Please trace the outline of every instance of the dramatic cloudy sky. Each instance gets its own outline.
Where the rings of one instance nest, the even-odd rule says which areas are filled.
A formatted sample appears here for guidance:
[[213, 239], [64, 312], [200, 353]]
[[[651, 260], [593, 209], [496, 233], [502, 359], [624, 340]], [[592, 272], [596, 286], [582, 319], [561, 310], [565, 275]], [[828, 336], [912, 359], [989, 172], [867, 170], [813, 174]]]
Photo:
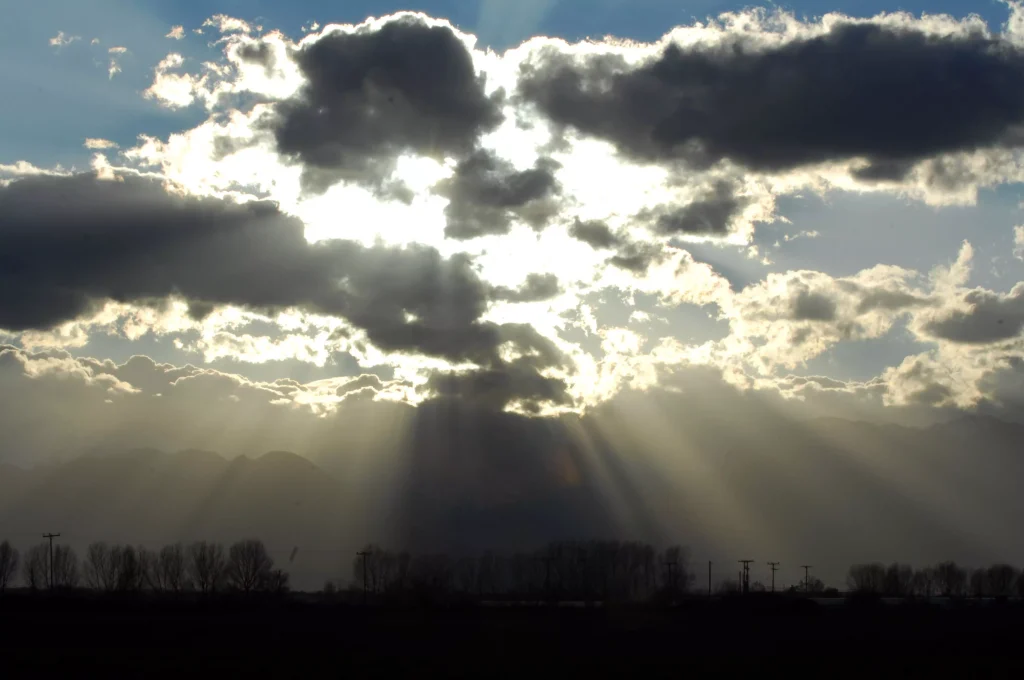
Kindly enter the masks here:
[[1024, 7], [1013, 1], [796, 2], [761, 8], [723, 0], [495, 0], [415, 2], [165, 2], [47, 0], [8, 7], [0, 34], [0, 327], [0, 386], [7, 440], [0, 459], [27, 465], [112, 441], [223, 450], [314, 449], [325, 424], [366, 401], [425, 413], [443, 403], [477, 414], [458, 423], [488, 428], [492, 414], [537, 426], [597, 417], [628, 394], [729, 394], [732, 401], [758, 398], [790, 418], [830, 416], [925, 424], [972, 412], [1018, 419], [1024, 394], [1024, 155]]

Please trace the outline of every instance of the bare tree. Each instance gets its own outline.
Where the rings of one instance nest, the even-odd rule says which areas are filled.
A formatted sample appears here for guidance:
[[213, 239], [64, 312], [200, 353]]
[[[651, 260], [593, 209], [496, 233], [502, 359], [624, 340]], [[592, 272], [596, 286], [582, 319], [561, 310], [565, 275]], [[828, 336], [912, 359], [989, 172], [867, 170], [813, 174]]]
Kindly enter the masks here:
[[854, 565], [849, 568], [847, 579], [847, 586], [850, 591], [866, 594], [880, 594], [884, 592], [886, 583], [886, 568], [881, 564], [866, 564]]
[[141, 580], [139, 589], [149, 588], [155, 590], [154, 583], [154, 575], [156, 572], [158, 564], [158, 554], [154, 551], [139, 545], [137, 549], [141, 575]]
[[988, 568], [987, 573], [987, 578], [990, 594], [994, 597], [1008, 597], [1013, 594], [1013, 589], [1019, 575], [1018, 570], [1014, 567], [1008, 564], [996, 564]]
[[117, 581], [117, 572], [112, 560], [110, 547], [105, 542], [94, 542], [88, 546], [83, 567], [85, 583], [91, 588], [98, 590], [111, 591], [115, 589]]
[[165, 592], [180, 593], [187, 588], [187, 566], [185, 550], [180, 543], [163, 547], [158, 554], [149, 557], [148, 580], [150, 587], [157, 592]]
[[214, 592], [220, 584], [224, 574], [225, 564], [223, 547], [219, 544], [210, 543], [203, 541], [192, 544], [189, 548], [188, 561], [188, 572], [192, 582], [199, 591], [204, 594]]
[[268, 573], [266, 582], [264, 586], [268, 592], [280, 595], [287, 593], [289, 589], [290, 576], [287, 572], [281, 569], [273, 569]]
[[126, 593], [137, 592], [142, 589], [146, 579], [145, 565], [141, 556], [142, 550], [129, 545], [113, 546], [110, 553], [110, 559], [115, 580], [114, 588], [119, 592]]
[[77, 587], [79, 580], [79, 560], [73, 549], [67, 545], [54, 546], [52, 570], [55, 588], [72, 588]]
[[936, 572], [934, 568], [926, 567], [915, 571], [912, 582], [913, 586], [912, 591], [917, 596], [929, 598], [934, 594], [936, 581]]
[[227, 579], [230, 585], [246, 593], [261, 589], [267, 582], [273, 566], [273, 561], [269, 556], [262, 541], [250, 539], [235, 543], [230, 547], [226, 573]]
[[967, 574], [965, 570], [957, 566], [955, 562], [949, 561], [938, 564], [935, 568], [936, 583], [942, 595], [949, 597], [956, 597], [961, 596], [965, 593], [967, 585]]
[[977, 598], [981, 598], [989, 594], [990, 590], [988, 582], [988, 573], [986, 569], [971, 569], [968, 581], [969, 585], [969, 591], [971, 596]]
[[6, 540], [0, 543], [0, 593], [4, 592], [11, 581], [18, 567], [20, 556], [18, 551]]
[[42, 543], [30, 548], [22, 565], [23, 580], [33, 591], [49, 586], [49, 545]]
[[800, 587], [804, 593], [811, 595], [821, 595], [825, 593], [826, 587], [823, 581], [812, 576], [806, 583], [801, 583]]
[[909, 565], [893, 563], [886, 569], [884, 593], [891, 597], [906, 597], [912, 593], [914, 572], [912, 567]]

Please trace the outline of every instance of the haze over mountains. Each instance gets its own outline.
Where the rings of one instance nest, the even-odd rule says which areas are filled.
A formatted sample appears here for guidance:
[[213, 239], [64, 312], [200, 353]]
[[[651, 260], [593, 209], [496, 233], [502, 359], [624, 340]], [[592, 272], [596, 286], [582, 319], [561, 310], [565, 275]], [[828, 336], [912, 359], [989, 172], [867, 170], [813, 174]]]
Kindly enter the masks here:
[[[732, 575], [729, 566], [736, 559], [782, 560], [783, 565], [813, 564], [818, 577], [840, 586], [848, 564], [878, 560], [923, 564], [951, 558], [966, 565], [1024, 561], [1016, 518], [1024, 509], [1018, 487], [1024, 473], [1020, 450], [1024, 427], [977, 415], [923, 428], [819, 418], [803, 423], [783, 418], [731, 420], [720, 409], [703, 413], [690, 410], [643, 422], [644, 438], [630, 438], [638, 423], [612, 420], [561, 423], [559, 437], [535, 431], [544, 422], [504, 415], [486, 429], [494, 438], [476, 440], [425, 433], [423, 421], [410, 449], [392, 458], [406, 467], [372, 470], [342, 463], [346, 456], [314, 462], [283, 451], [228, 460], [218, 454], [193, 450], [171, 453], [148, 450], [93, 452], [67, 462], [28, 469], [0, 465], [0, 535], [23, 547], [36, 543], [43, 531], [55, 531], [80, 552], [92, 541], [124, 542], [156, 547], [170, 542], [206, 539], [227, 542], [250, 536], [264, 539], [278, 564], [291, 571], [295, 587], [316, 590], [329, 578], [348, 580], [353, 552], [369, 541], [425, 553], [532, 549], [549, 540], [568, 538], [633, 538], [690, 545], [694, 562], [715, 561], [719, 580]], [[795, 572], [782, 582], [798, 580]]]

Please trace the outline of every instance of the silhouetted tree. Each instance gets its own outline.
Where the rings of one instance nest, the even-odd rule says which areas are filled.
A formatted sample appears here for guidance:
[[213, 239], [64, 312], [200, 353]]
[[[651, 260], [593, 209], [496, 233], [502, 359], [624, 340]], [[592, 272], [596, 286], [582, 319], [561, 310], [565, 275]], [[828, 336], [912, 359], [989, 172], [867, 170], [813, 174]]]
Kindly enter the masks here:
[[112, 561], [110, 548], [105, 542], [94, 542], [88, 546], [83, 566], [84, 579], [87, 586], [96, 590], [113, 591], [117, 584], [117, 570]]
[[809, 581], [806, 585], [806, 593], [813, 595], [821, 595], [826, 592], [826, 588], [824, 582], [817, 578], [811, 577]]
[[268, 592], [279, 595], [283, 595], [289, 591], [289, 585], [290, 577], [289, 573], [281, 569], [273, 569], [268, 573], [264, 587]]
[[988, 582], [988, 576], [987, 569], [982, 568], [970, 570], [968, 581], [969, 592], [972, 597], [981, 598], [989, 594], [990, 590]]
[[32, 547], [28, 551], [22, 567], [24, 583], [33, 590], [47, 587], [49, 583], [49, 546], [45, 542]]
[[249, 539], [235, 543], [230, 547], [226, 571], [227, 582], [233, 587], [245, 593], [249, 593], [263, 588], [269, 580], [271, 571], [273, 567], [273, 561], [268, 554], [262, 541], [255, 539]]
[[54, 587], [60, 589], [77, 587], [79, 580], [79, 560], [73, 549], [67, 545], [58, 545], [53, 548], [53, 571]]
[[1019, 576], [1018, 570], [1010, 564], [996, 564], [989, 567], [987, 571], [987, 581], [990, 595], [994, 597], [1008, 597], [1013, 594], [1014, 586]]
[[146, 566], [141, 555], [142, 551], [130, 545], [113, 546], [110, 552], [111, 568], [115, 575], [115, 590], [124, 593], [133, 593], [141, 590], [146, 580]]
[[1018, 597], [1024, 598], [1024, 571], [1020, 571], [1014, 585], [1016, 593]]
[[225, 564], [223, 547], [218, 544], [199, 541], [189, 546], [188, 557], [188, 574], [196, 589], [205, 594], [214, 592], [220, 584], [224, 574]]
[[0, 543], [0, 593], [3, 593], [12, 581], [18, 567], [20, 555], [18, 551], [6, 540]]
[[965, 570], [957, 566], [955, 562], [947, 561], [936, 566], [935, 570], [936, 584], [941, 594], [947, 597], [954, 597], [961, 596], [965, 593], [967, 585], [967, 574]]
[[184, 548], [180, 543], [164, 546], [151, 562], [148, 574], [150, 587], [159, 592], [165, 592], [180, 593], [188, 588], [188, 575], [186, 553]]
[[886, 569], [885, 580], [884, 594], [890, 597], [906, 597], [912, 594], [914, 573], [913, 568], [909, 565], [893, 563]]
[[453, 580], [453, 562], [449, 556], [441, 554], [415, 556], [411, 562], [409, 578], [413, 589], [423, 595], [432, 596], [443, 596], [451, 592]]
[[852, 565], [849, 569], [847, 579], [847, 587], [849, 591], [864, 594], [880, 594], [884, 592], [886, 583], [886, 569], [881, 563]]
[[914, 595], [921, 597], [930, 598], [934, 593], [936, 585], [936, 572], [934, 568], [930, 567], [925, 567], [914, 572], [912, 583], [913, 584], [912, 591]]

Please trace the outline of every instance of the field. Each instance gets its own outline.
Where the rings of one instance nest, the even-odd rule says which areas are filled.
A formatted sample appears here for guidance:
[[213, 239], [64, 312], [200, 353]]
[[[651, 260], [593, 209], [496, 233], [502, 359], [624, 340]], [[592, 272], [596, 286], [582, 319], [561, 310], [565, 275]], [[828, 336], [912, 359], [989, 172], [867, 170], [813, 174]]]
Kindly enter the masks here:
[[674, 608], [569, 609], [529, 608], [377, 608], [293, 600], [258, 602], [170, 602], [10, 597], [0, 599], [0, 642], [4, 665], [17, 675], [117, 673], [124, 677], [163, 677], [191, 675], [202, 669], [256, 677], [343, 676], [386, 677], [390, 674], [457, 677], [516, 677], [543, 672], [587, 676], [679, 677], [686, 674], [725, 675], [737, 672], [797, 672], [822, 677], [906, 676], [917, 677], [1018, 677], [1024, 670], [1019, 642], [1024, 631], [1024, 609], [1009, 605], [948, 610], [924, 607], [821, 607], [809, 602], [764, 599], [689, 604]]

